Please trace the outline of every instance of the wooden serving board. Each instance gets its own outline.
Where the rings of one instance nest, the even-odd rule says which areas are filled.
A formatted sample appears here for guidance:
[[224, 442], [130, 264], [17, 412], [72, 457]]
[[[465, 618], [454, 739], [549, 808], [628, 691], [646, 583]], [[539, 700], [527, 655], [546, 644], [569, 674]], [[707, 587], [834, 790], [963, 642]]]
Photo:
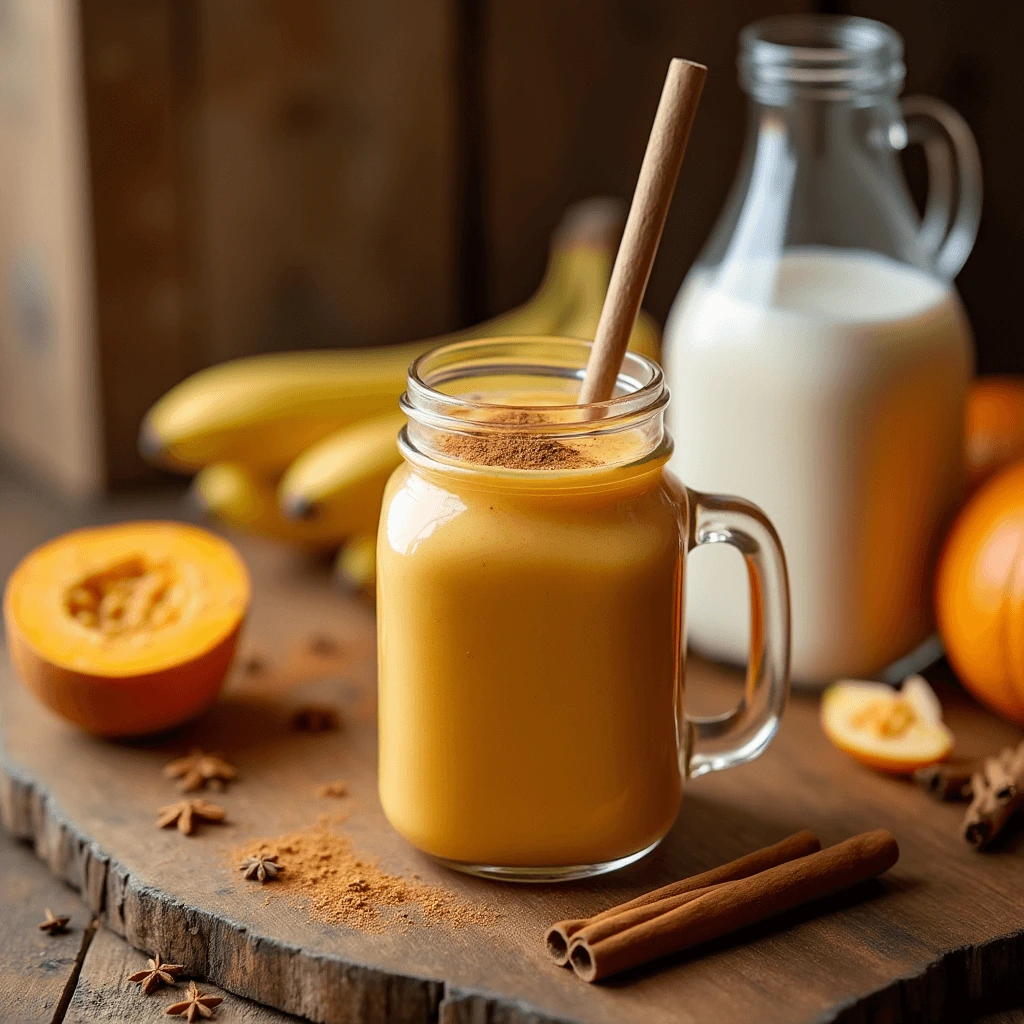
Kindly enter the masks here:
[[[555, 887], [502, 885], [444, 871], [404, 843], [385, 822], [376, 797], [374, 624], [371, 609], [338, 594], [327, 579], [272, 548], [245, 545], [257, 595], [240, 662], [258, 657], [267, 671], [237, 674], [223, 700], [198, 722], [152, 742], [112, 743], [88, 737], [50, 714], [17, 684], [8, 665], [2, 679], [2, 822], [14, 834], [28, 838], [55, 873], [77, 887], [102, 922], [140, 949], [183, 962], [189, 972], [237, 994], [319, 1022], [661, 1022], [781, 1022], [963, 1019], [967, 1002], [995, 1005], [1024, 995], [1024, 854], [1011, 850], [982, 856], [967, 848], [957, 833], [963, 808], [935, 804], [910, 784], [870, 773], [831, 748], [818, 728], [816, 698], [794, 695], [778, 739], [760, 762], [690, 783], [679, 820], [662, 846], [642, 863], [609, 878]], [[681, 876], [703, 870], [807, 826], [829, 843], [882, 825], [901, 841], [902, 860], [884, 879], [830, 902], [826, 913], [801, 911], [691, 956], [679, 956], [604, 985], [588, 986], [546, 960], [540, 935], [559, 918], [585, 915]], [[413, 875], [502, 915], [497, 925], [424, 924], [376, 933], [314, 921], [304, 907], [242, 880], [231, 857], [240, 846], [314, 824], [343, 808], [349, 817], [338, 828], [358, 853], [396, 875]], [[209, 796], [227, 809], [228, 823], [188, 837], [154, 828], [156, 808], [177, 798], [161, 766], [193, 745], [221, 751], [239, 768], [240, 779], [224, 794]], [[965, 754], [988, 752], [1020, 736], [949, 688], [941, 692]], [[693, 661], [688, 681], [690, 703], [698, 710], [722, 710], [738, 697], [735, 674]], [[297, 733], [288, 724], [295, 707], [312, 701], [338, 706], [346, 719], [342, 731], [314, 735]], [[336, 779], [345, 779], [352, 795], [341, 802], [315, 796], [317, 785]], [[332, 655], [307, 649], [312, 634], [331, 635], [341, 647]]]

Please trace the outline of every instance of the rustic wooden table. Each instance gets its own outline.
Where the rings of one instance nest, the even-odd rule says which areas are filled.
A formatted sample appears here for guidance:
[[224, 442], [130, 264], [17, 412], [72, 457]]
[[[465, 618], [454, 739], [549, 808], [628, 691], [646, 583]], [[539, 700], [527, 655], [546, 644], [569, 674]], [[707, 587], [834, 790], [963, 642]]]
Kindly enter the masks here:
[[[0, 884], [3, 894], [0, 927], [0, 1021], [52, 1022], [73, 1021], [105, 1022], [167, 1019], [162, 1012], [168, 996], [142, 1001], [136, 986], [127, 983], [126, 976], [144, 965], [146, 957], [103, 926], [74, 891], [54, 879], [28, 847], [0, 835]], [[25, 550], [50, 536], [84, 522], [182, 513], [179, 501], [162, 498], [105, 504], [101, 507], [73, 509], [50, 501], [12, 479], [0, 476], [0, 579], [4, 578]], [[202, 989], [225, 997], [216, 1017], [225, 1021], [278, 1022], [298, 1019], [230, 995], [205, 982]], [[909, 1000], [895, 1017], [891, 1007], [867, 1000], [857, 1014], [842, 1013], [842, 1020], [931, 1020]], [[472, 1021], [525, 1020], [542, 1024], [550, 1018], [536, 1013], [509, 1015], [500, 1003], [477, 1002]], [[36, 929], [46, 907], [72, 917], [70, 933], [50, 938]], [[766, 1015], [779, 1020], [780, 994], [767, 975], [754, 985], [762, 990]], [[724, 969], [735, 958], [730, 969], [752, 969], [760, 955], [753, 946], [749, 963], [746, 950], [720, 953]], [[873, 911], [869, 900], [859, 924], [869, 945], [876, 939], [884, 945], [888, 926], [879, 918], [880, 931], [872, 939], [868, 922]], [[45, 775], [48, 762], [33, 755], [39, 743], [30, 743], [17, 757]], [[1024, 1024], [1024, 1011], [1009, 1011], [985, 1018], [986, 1024]], [[793, 955], [804, 956], [799, 942], [814, 941], [814, 925], [804, 925], [804, 938], [794, 937]], [[807, 716], [808, 708], [795, 701], [793, 725]], [[908, 889], [910, 902], [905, 904], [908, 913], [919, 913], [922, 908]], [[805, 960], [807, 983], [822, 965]], [[699, 985], [705, 966], [698, 963], [690, 977], [693, 984]], [[793, 1009], [803, 1004], [800, 983], [795, 981]], [[23, 705], [16, 715], [27, 722], [32, 716], [32, 707]], [[41, 721], [36, 738], [45, 740], [47, 725]], [[655, 976], [645, 981], [655, 987], [668, 979]], [[907, 886], [898, 882], [892, 894], [896, 899]], [[586, 1017], [585, 998], [578, 1005], [577, 1014]], [[895, 789], [891, 791], [897, 803], [905, 802]], [[241, 992], [247, 989], [236, 980], [231, 983]], [[809, 777], [805, 780], [812, 790], [818, 784]], [[757, 787], [757, 780], [748, 775], [749, 785]], [[999, 893], [1005, 904], [1011, 894]], [[765, 771], [779, 770], [766, 762]], [[843, 775], [842, 765], [831, 768]], [[978, 967], [978, 977], [989, 976]], [[981, 984], [980, 998], [988, 995]], [[722, 813], [728, 802], [717, 805]], [[464, 1019], [455, 1013], [447, 1019]], [[691, 1019], [681, 1007], [678, 1012]], [[304, 938], [316, 940], [315, 933]]]

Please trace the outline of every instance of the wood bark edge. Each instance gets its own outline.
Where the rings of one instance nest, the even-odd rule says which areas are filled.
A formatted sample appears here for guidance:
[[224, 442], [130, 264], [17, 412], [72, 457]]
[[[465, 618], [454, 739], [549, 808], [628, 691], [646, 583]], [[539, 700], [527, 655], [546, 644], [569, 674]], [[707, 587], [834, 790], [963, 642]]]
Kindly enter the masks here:
[[[320, 1024], [351, 1024], [354, 1005], [363, 1008], [365, 1021], [396, 1020], [437, 1024], [447, 989], [443, 980], [387, 972], [327, 954], [309, 953], [220, 917], [198, 906], [182, 905], [178, 898], [140, 879], [70, 823], [53, 798], [0, 756], [0, 824], [11, 836], [31, 842], [34, 851], [54, 875], [76, 889], [99, 922], [147, 955], [172, 948], [187, 973], [237, 995]], [[276, 957], [275, 969], [267, 970], [266, 958]], [[315, 973], [316, 985], [308, 980]]]

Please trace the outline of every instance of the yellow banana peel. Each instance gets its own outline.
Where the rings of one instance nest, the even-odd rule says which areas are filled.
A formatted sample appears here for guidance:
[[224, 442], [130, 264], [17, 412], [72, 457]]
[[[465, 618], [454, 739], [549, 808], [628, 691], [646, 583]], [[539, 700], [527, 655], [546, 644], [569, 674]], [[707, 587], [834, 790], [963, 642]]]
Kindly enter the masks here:
[[393, 412], [341, 428], [308, 449], [291, 465], [282, 478], [278, 491], [279, 507], [290, 520], [308, 520], [319, 517], [339, 522], [365, 515], [373, 506], [378, 514], [384, 485], [401, 460], [396, 438], [406, 419], [401, 412]]
[[371, 598], [375, 597], [376, 589], [376, 534], [367, 534], [352, 539], [339, 551], [334, 568], [335, 578], [347, 589], [358, 591]]
[[[592, 341], [595, 337], [614, 259], [614, 251], [608, 247], [582, 246], [574, 252], [572, 268], [573, 285], [572, 302], [567, 305], [564, 318], [560, 321], [555, 333], [561, 336]], [[659, 363], [661, 354], [661, 336], [656, 321], [642, 309], [630, 338], [629, 348]]]
[[206, 513], [224, 524], [240, 530], [270, 539], [313, 549], [326, 549], [337, 546], [348, 536], [367, 528], [371, 519], [375, 525], [379, 512], [380, 498], [372, 510], [363, 509], [360, 516], [351, 515], [345, 520], [333, 520], [326, 517], [317, 517], [308, 521], [294, 522], [287, 520], [278, 510], [276, 481], [255, 476], [248, 467], [230, 463], [216, 463], [202, 469], [193, 480], [193, 494]]

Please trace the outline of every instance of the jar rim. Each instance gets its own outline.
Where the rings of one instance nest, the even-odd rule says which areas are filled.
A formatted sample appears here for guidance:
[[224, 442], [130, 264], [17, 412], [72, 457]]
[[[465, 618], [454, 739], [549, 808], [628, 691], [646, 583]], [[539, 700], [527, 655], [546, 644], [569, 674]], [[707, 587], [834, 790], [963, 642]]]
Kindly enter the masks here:
[[[410, 420], [398, 437], [402, 457], [420, 467], [474, 475], [484, 470], [489, 480], [507, 477], [549, 493], [552, 487], [609, 486], [619, 469], [646, 465], [671, 453], [671, 440], [664, 427], [664, 412], [669, 396], [662, 369], [653, 361], [635, 352], [627, 352], [617, 380], [617, 393], [605, 403], [575, 404], [593, 343], [574, 339], [544, 336], [479, 339], [447, 344], [421, 356], [410, 367], [407, 389], [399, 404]], [[564, 445], [582, 456], [581, 461], [561, 463]], [[510, 394], [523, 396], [522, 402], [493, 400]], [[558, 457], [541, 465], [554, 452]]]
[[796, 93], [824, 99], [846, 99], [898, 92], [904, 80], [903, 41], [899, 33], [883, 22], [858, 16], [829, 14], [783, 14], [760, 19], [740, 31], [740, 51], [738, 61], [741, 85], [756, 98], [767, 103], [782, 103]]
[[497, 402], [443, 392], [439, 386], [455, 381], [507, 375], [553, 377], [582, 382], [593, 343], [585, 340], [550, 336], [512, 336], [451, 342], [422, 354], [412, 363], [408, 372], [407, 389], [400, 401], [403, 411], [415, 422], [433, 429], [460, 432], [470, 428], [475, 432], [514, 432], [562, 437], [587, 436], [621, 429], [666, 407], [669, 396], [662, 368], [648, 357], [628, 350], [617, 378], [617, 394], [605, 402], [586, 404], [571, 403], [542, 405], [551, 418], [539, 423], [493, 419], [496, 408], [511, 413], [537, 412], [538, 405]]

